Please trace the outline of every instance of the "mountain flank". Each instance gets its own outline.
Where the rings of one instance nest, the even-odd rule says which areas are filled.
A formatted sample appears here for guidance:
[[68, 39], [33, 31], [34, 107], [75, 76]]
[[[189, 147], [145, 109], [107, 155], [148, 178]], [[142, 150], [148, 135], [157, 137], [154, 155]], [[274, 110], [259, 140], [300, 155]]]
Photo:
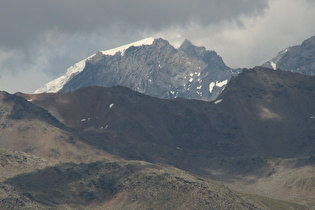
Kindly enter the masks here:
[[[280, 157], [290, 157], [314, 153], [315, 125], [314, 119], [315, 113], [315, 81], [313, 77], [282, 71], [277, 71], [258, 67], [253, 69], [245, 70], [240, 74], [232, 79], [217, 100], [213, 102], [207, 102], [192, 100], [177, 99], [173, 100], [164, 100], [144, 95], [122, 87], [105, 88], [99, 87], [90, 87], [67, 93], [22, 95], [35, 104], [48, 110], [67, 126], [77, 129], [84, 134], [90, 135], [91, 131], [96, 139], [89, 141], [102, 145], [102, 141], [116, 142], [114, 147], [118, 147], [118, 142], [132, 143], [136, 145], [141, 142], [150, 144], [199, 152], [214, 156], [221, 155], [233, 155], [257, 154], [272, 155]], [[106, 135], [106, 139], [101, 137]]]
[[[232, 78], [218, 98], [211, 102], [178, 98], [170, 100], [161, 99], [141, 94], [125, 87], [117, 86], [111, 88], [97, 87], [87, 87], [75, 91], [63, 93], [21, 94], [25, 98], [35, 104], [46, 109], [66, 125], [76, 130], [87, 144], [126, 159], [147, 161], [153, 163], [166, 163], [197, 174], [230, 183], [229, 186], [264, 195], [271, 195], [280, 199], [288, 199], [309, 204], [314, 197], [314, 184], [312, 180], [313, 160], [315, 152], [315, 121], [315, 81], [313, 77], [285, 71], [256, 67], [252, 69], [244, 69], [242, 73]], [[294, 173], [302, 176], [290, 185], [292, 190], [284, 190], [294, 178]], [[282, 187], [278, 191], [267, 183]], [[294, 197], [298, 190], [301, 196]], [[284, 182], [278, 177], [286, 177]], [[270, 186], [258, 191], [262, 186]], [[292, 164], [286, 164], [291, 158]], [[300, 183], [309, 183], [308, 186]], [[303, 164], [299, 165], [301, 159]]]
[[90, 146], [85, 144], [79, 137], [66, 126], [60, 122], [46, 110], [34, 105], [20, 96], [9, 94], [5, 92], [0, 92], [0, 144], [2, 149], [30, 153], [36, 156], [55, 162], [73, 161], [74, 162], [86, 162], [99, 160], [102, 155], [101, 159], [106, 158], [112, 159], [114, 157], [103, 151], [95, 149]]
[[276, 56], [269, 61], [262, 65], [265, 67], [276, 69], [281, 69], [299, 73], [307, 75], [315, 75], [315, 36], [312, 37], [308, 39], [307, 39], [300, 45], [293, 46], [283, 50]]
[[[39, 207], [43, 209], [77, 208], [102, 209], [207, 209], [258, 209], [258, 204], [257, 206], [250, 200], [245, 200], [238, 194], [223, 185], [213, 181], [194, 176], [173, 167], [146, 163], [137, 161], [127, 162], [98, 162], [86, 164], [63, 164], [47, 168], [26, 174], [22, 174], [7, 180], [3, 183], [0, 189], [11, 193], [9, 198], [5, 199], [0, 200], [1, 206], [11, 208], [12, 206], [20, 208], [26, 207], [30, 208]], [[9, 199], [15, 199], [16, 204], [13, 206]]]
[[310, 76], [305, 76], [300, 74], [283, 71], [275, 71], [268, 69], [259, 67], [245, 71], [232, 79], [227, 87], [217, 99], [223, 101], [217, 106], [224, 110], [224, 115], [231, 116], [238, 120], [234, 126], [239, 126], [242, 137], [247, 145], [251, 145], [257, 151], [266, 151], [270, 154], [283, 157], [288, 156], [304, 154], [314, 154], [314, 141], [315, 121], [314, 123], [315, 110], [314, 106], [315, 100], [315, 78]]

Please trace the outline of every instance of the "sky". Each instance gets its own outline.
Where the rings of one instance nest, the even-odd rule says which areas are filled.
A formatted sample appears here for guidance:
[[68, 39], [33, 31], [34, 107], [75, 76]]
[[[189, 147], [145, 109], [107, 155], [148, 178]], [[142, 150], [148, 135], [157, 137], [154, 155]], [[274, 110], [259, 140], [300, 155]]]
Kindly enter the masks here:
[[50, 1], [36, 0], [0, 0], [0, 90], [12, 93], [17, 92], [32, 93], [38, 88], [50, 81], [64, 74], [71, 65], [99, 51], [106, 50], [113, 48], [148, 37], [163, 38], [178, 48], [183, 40], [187, 39], [197, 46], [203, 46], [218, 53], [229, 67], [236, 68], [248, 68], [262, 64], [278, 54], [278, 52], [288, 47], [300, 44], [306, 39], [315, 35], [315, 0], [169, 0], [57, 0]]

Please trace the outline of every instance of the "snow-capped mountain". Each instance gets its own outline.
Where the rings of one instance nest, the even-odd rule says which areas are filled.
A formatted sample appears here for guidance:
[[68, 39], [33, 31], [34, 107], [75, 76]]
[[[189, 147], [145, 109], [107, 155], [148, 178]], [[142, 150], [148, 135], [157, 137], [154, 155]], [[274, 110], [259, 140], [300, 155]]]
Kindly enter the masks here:
[[221, 57], [217, 55], [215, 51], [209, 51], [202, 47], [195, 46], [186, 39], [178, 50], [172, 46], [168, 41], [161, 39], [148, 38], [143, 40], [110, 50], [105, 51], [101, 51], [79, 62], [68, 69], [66, 74], [35, 91], [35, 93], [48, 92], [66, 92], [89, 86], [100, 86], [109, 87], [117, 85], [124, 86], [145, 94], [161, 98], [166, 98], [170, 99], [179, 97], [191, 99], [210, 100], [214, 100], [221, 92], [233, 74], [237, 71], [230, 68], [225, 65]]
[[300, 45], [290, 47], [279, 52], [278, 55], [273, 58], [269, 61], [262, 65], [262, 66], [274, 69], [281, 69], [299, 73], [309, 75], [315, 75], [315, 36], [312, 37], [306, 40]]
[[[81, 72], [85, 67], [86, 62], [91, 58], [97, 54], [93, 54], [87, 58], [80, 61], [68, 68], [66, 74], [46, 84], [42, 87], [41, 87], [34, 92], [36, 94], [44, 92], [56, 92], [60, 91], [65, 84], [73, 77]], [[148, 44], [152, 44], [154, 40], [153, 36], [149, 38], [145, 39], [125, 45], [109, 50], [105, 51], [100, 51], [105, 55], [115, 55], [118, 51], [119, 53], [120, 51], [123, 56], [125, 50], [132, 46], [139, 46]]]

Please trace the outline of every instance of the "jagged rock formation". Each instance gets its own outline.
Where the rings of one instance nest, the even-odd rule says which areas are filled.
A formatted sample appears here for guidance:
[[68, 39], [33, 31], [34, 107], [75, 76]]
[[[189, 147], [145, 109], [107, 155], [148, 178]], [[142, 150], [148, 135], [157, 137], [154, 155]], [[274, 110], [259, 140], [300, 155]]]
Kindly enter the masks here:
[[306, 40], [300, 45], [290, 47], [280, 52], [277, 56], [273, 58], [269, 61], [262, 65], [262, 66], [274, 69], [281, 69], [308, 75], [315, 75], [315, 36], [312, 37]]
[[[155, 39], [151, 44], [141, 45], [139, 46], [131, 46], [123, 51], [118, 51], [109, 55], [108, 51], [100, 52], [93, 56], [87, 59], [84, 66], [81, 61], [80, 67], [81, 71], [70, 75], [68, 80], [61, 85], [58, 91], [63, 92], [73, 91], [82, 87], [93, 86], [98, 86], [109, 87], [119, 85], [127, 87], [138, 92], [157, 97], [169, 99], [180, 97], [190, 99], [196, 99], [210, 101], [215, 99], [226, 85], [231, 76], [239, 71], [230, 68], [225, 65], [221, 57], [217, 55], [215, 51], [208, 51], [203, 47], [197, 47], [193, 45], [187, 40], [184, 41], [180, 48], [176, 49], [167, 41], [162, 39]], [[56, 83], [53, 82], [45, 88], [37, 90], [36, 93], [43, 92], [56, 92]]]

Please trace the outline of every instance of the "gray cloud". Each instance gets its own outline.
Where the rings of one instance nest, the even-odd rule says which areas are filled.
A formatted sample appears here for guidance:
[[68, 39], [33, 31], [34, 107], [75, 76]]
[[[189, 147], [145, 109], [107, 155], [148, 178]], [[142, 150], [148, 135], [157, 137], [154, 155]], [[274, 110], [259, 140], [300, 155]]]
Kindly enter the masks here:
[[254, 0], [250, 1], [246, 0], [213, 0], [211, 1], [199, 0], [192, 1], [188, 0], [161, 0], [157, 1], [149, 0], [145, 1], [141, 0], [95, 0], [91, 1], [77, 0], [62, 0], [46, 1], [32, 0], [22, 1], [2, 0], [0, 4], [0, 25], [1, 29], [0, 46], [8, 49], [15, 48], [27, 47], [37, 41], [39, 35], [46, 31], [53, 29], [58, 30], [71, 35], [75, 33], [84, 33], [88, 34], [101, 28], [105, 29], [114, 25], [119, 25], [123, 28], [130, 27], [136, 30], [144, 29], [148, 28], [158, 30], [170, 25], [185, 25], [189, 19], [193, 19], [198, 21], [203, 24], [208, 24], [216, 22], [223, 19], [231, 19], [235, 18], [241, 14], [250, 15], [258, 13], [267, 6], [265, 0]]
[[[251, 67], [262, 64], [276, 55], [279, 51], [291, 46], [301, 44], [303, 40], [315, 35], [315, 25], [312, 23], [315, 18], [315, 2], [307, 0], [270, 0], [267, 7], [265, 7], [262, 13], [258, 13], [254, 16], [241, 15], [233, 20], [222, 20], [216, 23], [205, 26], [194, 22], [192, 22], [185, 27], [181, 27], [173, 26], [156, 32], [157, 36], [167, 37], [168, 39], [178, 43], [176, 39], [178, 36], [191, 40], [194, 44], [206, 46], [209, 49], [215, 50], [218, 54], [222, 56], [225, 62], [231, 67], [237, 68], [241, 67]], [[151, 31], [146, 34], [153, 33]]]

